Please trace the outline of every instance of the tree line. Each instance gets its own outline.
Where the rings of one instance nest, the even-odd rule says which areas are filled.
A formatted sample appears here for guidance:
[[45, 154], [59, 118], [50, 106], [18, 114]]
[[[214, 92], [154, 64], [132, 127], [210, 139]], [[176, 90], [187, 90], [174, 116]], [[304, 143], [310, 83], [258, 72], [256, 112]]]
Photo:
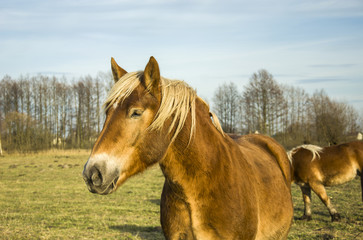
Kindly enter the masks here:
[[353, 107], [343, 102], [336, 101], [332, 99], [326, 94], [324, 90], [316, 91], [313, 95], [309, 95], [302, 88], [279, 84], [269, 72], [263, 69], [255, 73], [253, 73], [248, 84], [243, 89], [241, 93], [238, 92], [237, 85], [233, 83], [226, 83], [220, 86], [216, 91], [213, 98], [213, 109], [219, 117], [223, 128], [226, 132], [243, 134], [257, 132], [272, 136], [287, 148], [305, 143], [311, 143], [323, 145], [329, 145], [341, 143], [350, 140], [361, 130], [358, 123], [359, 119], [359, 115]]
[[97, 77], [85, 76], [78, 79], [69, 80], [64, 77], [59, 78], [40, 75], [31, 77], [27, 76], [22, 76], [17, 79], [6, 76], [1, 80], [0, 85], [0, 149], [10, 152], [16, 151], [21, 152], [44, 150], [55, 148], [65, 149], [72, 148], [90, 148], [101, 130], [104, 119], [104, 115], [102, 112], [102, 105], [106, 95], [112, 84], [112, 78], [110, 74], [100, 73]]
[[[96, 77], [86, 76], [71, 80], [64, 77], [51, 77], [42, 75], [34, 76], [22, 76], [16, 79], [6, 75], [0, 82], [0, 156], [2, 150], [23, 152], [45, 150], [55, 148], [63, 149], [76, 148], [91, 148], [102, 128], [104, 117], [102, 106], [104, 100], [113, 83], [113, 79], [110, 73], [99, 73]], [[300, 88], [278, 84], [271, 74], [264, 69], [252, 74], [249, 82], [240, 94], [235, 83], [225, 83], [216, 90], [213, 99], [213, 109], [219, 118], [225, 132], [243, 134], [255, 132], [272, 136], [286, 147], [294, 146], [304, 143], [333, 144], [345, 141], [349, 136], [357, 133], [360, 129], [358, 123], [358, 114], [354, 108], [345, 103], [334, 101], [322, 90], [316, 92], [311, 96]]]

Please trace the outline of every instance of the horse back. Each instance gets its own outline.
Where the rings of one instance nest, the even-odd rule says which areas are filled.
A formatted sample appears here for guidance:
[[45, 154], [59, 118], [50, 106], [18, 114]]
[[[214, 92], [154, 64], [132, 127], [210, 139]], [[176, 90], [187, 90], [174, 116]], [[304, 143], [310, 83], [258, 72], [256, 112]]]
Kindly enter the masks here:
[[361, 171], [363, 167], [363, 141], [354, 141], [338, 145], [323, 148], [320, 158], [321, 158], [321, 164], [326, 167], [339, 168], [345, 168], [351, 166]]

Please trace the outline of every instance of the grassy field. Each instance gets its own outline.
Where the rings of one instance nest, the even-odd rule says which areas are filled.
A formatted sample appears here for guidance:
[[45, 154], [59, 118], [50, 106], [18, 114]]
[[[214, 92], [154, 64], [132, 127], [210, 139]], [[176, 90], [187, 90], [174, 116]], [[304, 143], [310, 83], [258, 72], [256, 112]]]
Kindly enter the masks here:
[[[28, 155], [13, 155], [0, 158], [0, 239], [151, 239], [164, 239], [161, 230], [159, 220], [159, 207], [163, 178], [158, 166], [153, 167], [145, 172], [129, 180], [115, 193], [105, 196], [101, 196], [89, 193], [83, 181], [81, 174], [84, 164], [87, 160], [89, 152], [83, 151], [67, 151]], [[341, 222], [331, 224], [329, 214], [316, 195], [313, 195], [313, 221], [307, 222], [295, 220], [302, 214], [303, 206], [300, 190], [294, 185], [293, 190], [293, 197], [295, 208], [295, 219], [288, 239], [363, 239], [363, 207], [360, 188], [359, 177], [353, 181], [338, 187], [328, 189], [328, 193], [342, 216]]]

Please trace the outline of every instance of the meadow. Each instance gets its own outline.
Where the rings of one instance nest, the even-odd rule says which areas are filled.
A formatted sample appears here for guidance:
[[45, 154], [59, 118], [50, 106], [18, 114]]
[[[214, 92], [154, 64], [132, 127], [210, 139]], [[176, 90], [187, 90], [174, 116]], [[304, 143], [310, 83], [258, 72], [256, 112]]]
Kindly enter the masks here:
[[[162, 233], [159, 220], [159, 210], [160, 198], [164, 177], [157, 165], [130, 179], [112, 195], [103, 196], [92, 194], [88, 191], [81, 174], [90, 151], [75, 151], [59, 151], [35, 154], [21, 155], [8, 155], [0, 158], [0, 239], [147, 239], [151, 240], [164, 239]], [[292, 189], [294, 206], [294, 220], [288, 239], [363, 239], [363, 208], [359, 176], [352, 181], [346, 184], [328, 189], [328, 193], [342, 217], [342, 221], [332, 223], [328, 212], [317, 196], [313, 193], [313, 220], [308, 222], [296, 220], [302, 215], [303, 205], [300, 189], [294, 184]]]

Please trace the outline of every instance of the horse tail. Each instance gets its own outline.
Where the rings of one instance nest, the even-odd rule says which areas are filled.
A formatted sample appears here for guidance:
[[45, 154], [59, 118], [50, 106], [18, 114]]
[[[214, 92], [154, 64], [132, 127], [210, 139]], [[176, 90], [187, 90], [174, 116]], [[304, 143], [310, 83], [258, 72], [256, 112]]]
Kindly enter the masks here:
[[[285, 149], [275, 140], [272, 138], [265, 140], [265, 142], [267, 149], [274, 157], [281, 171], [288, 186], [291, 187], [291, 183], [294, 181], [293, 166], [292, 162], [289, 157], [286, 153]], [[258, 135], [264, 138], [268, 137], [264, 136]]]
[[272, 144], [267, 144], [269, 150], [275, 157], [285, 179], [290, 185], [292, 181], [293, 183], [293, 168], [291, 160], [289, 158], [283, 148], [278, 147], [278, 145], [272, 146], [270, 145]]
[[266, 150], [270, 152], [270, 153], [275, 159], [283, 175], [286, 182], [290, 187], [293, 179], [293, 175], [292, 164], [287, 155], [285, 150], [277, 141], [272, 138], [262, 135], [258, 134], [254, 134], [255, 139], [259, 139], [263, 144], [260, 145], [264, 145]]
[[240, 138], [240, 141], [246, 140], [247, 141], [258, 146], [258, 147], [262, 148], [266, 151], [273, 156], [280, 169], [285, 180], [287, 185], [290, 187], [291, 186], [292, 178], [292, 165], [288, 158], [288, 157], [285, 150], [277, 141], [270, 137], [264, 135], [258, 134], [248, 134], [250, 135], [245, 135]]

